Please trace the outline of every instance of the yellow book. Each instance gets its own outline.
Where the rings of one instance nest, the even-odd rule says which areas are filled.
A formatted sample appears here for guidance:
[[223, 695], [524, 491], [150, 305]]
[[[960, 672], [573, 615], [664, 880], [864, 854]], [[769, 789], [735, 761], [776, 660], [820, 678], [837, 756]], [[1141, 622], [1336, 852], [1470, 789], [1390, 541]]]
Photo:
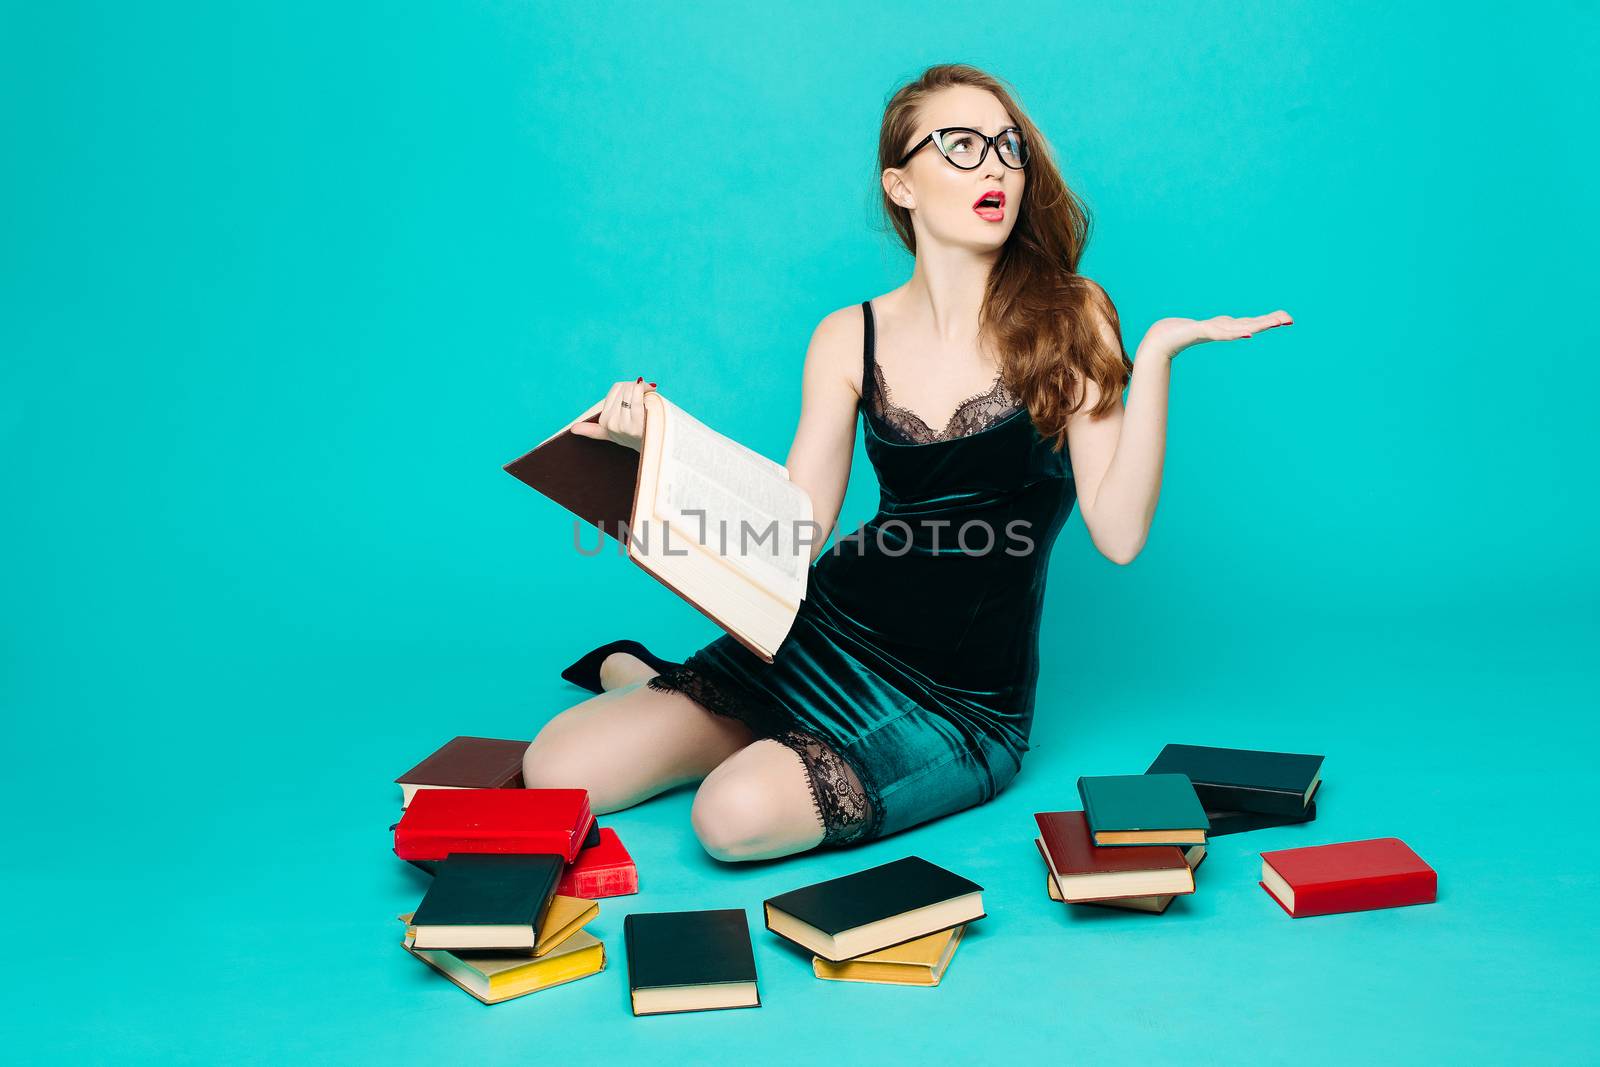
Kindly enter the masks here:
[[920, 986], [938, 986], [965, 930], [962, 925], [844, 961], [833, 962], [814, 956], [813, 963], [814, 972], [819, 979]]
[[409, 936], [401, 943], [404, 948], [483, 1003], [493, 1004], [599, 973], [605, 966], [604, 944], [580, 929], [546, 955], [537, 957], [470, 952], [459, 955], [442, 949], [415, 949]]
[[582, 898], [554, 895], [539, 930], [533, 954], [536, 958], [545, 956], [579, 931], [599, 913], [599, 905], [597, 901]]

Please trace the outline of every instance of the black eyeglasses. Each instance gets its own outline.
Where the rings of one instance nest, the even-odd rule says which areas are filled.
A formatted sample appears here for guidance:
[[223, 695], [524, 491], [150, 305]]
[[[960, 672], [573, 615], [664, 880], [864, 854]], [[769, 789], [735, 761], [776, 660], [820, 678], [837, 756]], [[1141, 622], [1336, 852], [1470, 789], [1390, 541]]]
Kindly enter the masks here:
[[1008, 128], [991, 137], [975, 129], [960, 127], [951, 127], [933, 131], [914, 146], [897, 165], [903, 167], [925, 144], [933, 143], [947, 161], [960, 169], [967, 170], [975, 169], [982, 164], [991, 146], [995, 148], [1002, 163], [1011, 169], [1022, 169], [1028, 161], [1028, 148], [1020, 129], [1014, 127]]

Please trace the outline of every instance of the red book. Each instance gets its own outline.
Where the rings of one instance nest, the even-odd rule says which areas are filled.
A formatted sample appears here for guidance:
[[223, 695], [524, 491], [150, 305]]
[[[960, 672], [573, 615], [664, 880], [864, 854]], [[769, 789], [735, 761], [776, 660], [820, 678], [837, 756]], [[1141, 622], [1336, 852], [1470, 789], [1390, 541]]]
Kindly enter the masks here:
[[637, 893], [639, 884], [636, 866], [614, 831], [608, 827], [600, 827], [600, 844], [581, 851], [575, 860], [566, 869], [556, 891], [560, 895], [592, 899]]
[[586, 789], [532, 789], [468, 788], [464, 789], [418, 789], [395, 829], [394, 852], [407, 861], [441, 860], [451, 853], [554, 853], [569, 863], [578, 855], [593, 819]]
[[1082, 902], [1137, 896], [1194, 893], [1194, 877], [1183, 848], [1172, 845], [1099, 847], [1093, 844], [1085, 814], [1081, 811], [1035, 813], [1045, 856], [1065, 901]]
[[1396, 837], [1288, 849], [1262, 853], [1262, 886], [1292, 917], [1298, 917], [1428, 903], [1436, 900], [1436, 872]]

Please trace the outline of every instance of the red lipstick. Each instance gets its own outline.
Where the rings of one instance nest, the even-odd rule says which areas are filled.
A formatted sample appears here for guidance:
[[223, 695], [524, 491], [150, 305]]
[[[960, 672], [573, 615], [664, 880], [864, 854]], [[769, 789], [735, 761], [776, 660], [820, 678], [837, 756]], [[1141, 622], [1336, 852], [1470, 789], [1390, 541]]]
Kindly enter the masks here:
[[996, 222], [1003, 220], [1006, 196], [1002, 189], [988, 189], [974, 202], [973, 207], [974, 212], [987, 221]]

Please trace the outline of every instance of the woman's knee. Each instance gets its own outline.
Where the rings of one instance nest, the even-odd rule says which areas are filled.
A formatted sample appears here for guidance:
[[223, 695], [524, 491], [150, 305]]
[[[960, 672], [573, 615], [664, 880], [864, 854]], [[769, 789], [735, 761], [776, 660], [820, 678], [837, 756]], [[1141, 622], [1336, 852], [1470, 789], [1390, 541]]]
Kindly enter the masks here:
[[[824, 833], [802, 776], [793, 780], [772, 773], [770, 766], [709, 776], [697, 792], [691, 812], [691, 821], [697, 837], [708, 854], [719, 860], [734, 861], [770, 858], [809, 849], [820, 843]], [[804, 772], [796, 760], [795, 774], [803, 776]]]
[[1011, 784], [1021, 769], [1022, 754], [1008, 749], [990, 752], [988, 760], [992, 781], [992, 785], [985, 798], [986, 801], [997, 796]]
[[691, 811], [691, 821], [695, 834], [709, 855], [719, 860], [732, 861], [754, 858], [771, 847], [776, 814], [772, 799], [758, 784], [737, 780], [723, 784], [703, 785], [697, 793]]

